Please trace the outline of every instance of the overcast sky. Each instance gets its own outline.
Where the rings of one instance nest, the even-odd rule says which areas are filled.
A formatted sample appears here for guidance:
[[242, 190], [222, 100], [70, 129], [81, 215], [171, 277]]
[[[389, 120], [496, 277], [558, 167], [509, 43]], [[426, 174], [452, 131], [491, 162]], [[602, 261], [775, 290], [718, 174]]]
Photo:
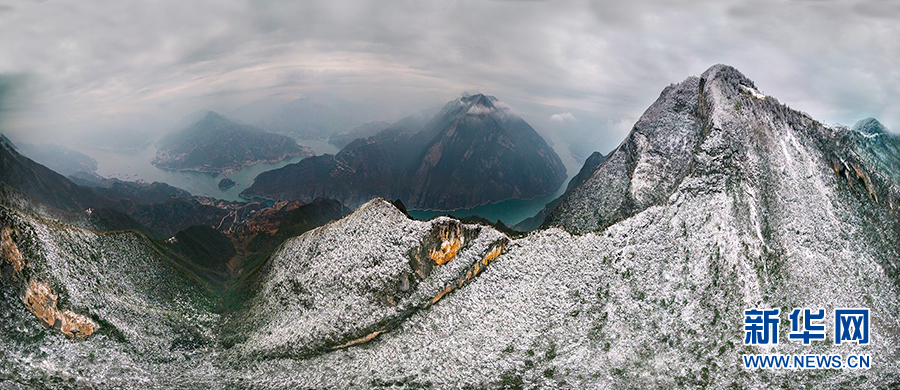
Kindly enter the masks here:
[[875, 116], [891, 129], [900, 130], [900, 3], [892, 1], [717, 1], [704, 2], [668, 1], [248, 1], [62, 1], [0, 0], [0, 90], [13, 87], [17, 93], [2, 100], [7, 112], [0, 129], [14, 138], [52, 142], [87, 130], [152, 127], [163, 129], [201, 107], [225, 111], [270, 95], [294, 97], [323, 92], [377, 107], [383, 119], [395, 119], [458, 97], [463, 91], [493, 94], [510, 106], [553, 142], [582, 142], [605, 152], [615, 147], [663, 88], [720, 62], [735, 66], [767, 94], [826, 123], [851, 124], [862, 117]]

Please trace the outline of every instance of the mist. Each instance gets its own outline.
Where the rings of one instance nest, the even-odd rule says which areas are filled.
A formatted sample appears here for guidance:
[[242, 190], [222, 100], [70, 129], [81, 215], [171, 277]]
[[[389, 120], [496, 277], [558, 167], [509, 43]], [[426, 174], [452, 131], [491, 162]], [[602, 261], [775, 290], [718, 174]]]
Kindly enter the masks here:
[[0, 130], [15, 142], [85, 144], [119, 133], [137, 133], [153, 139], [173, 130], [186, 115], [206, 108], [228, 116], [250, 103], [272, 109], [300, 98], [326, 97], [365, 106], [367, 115], [357, 121], [393, 121], [459, 97], [464, 92], [492, 94], [510, 106], [552, 144], [572, 172], [591, 151], [609, 152], [618, 145], [638, 118], [666, 86], [702, 72], [715, 63], [731, 64], [755, 81], [762, 92], [827, 123], [850, 124], [873, 115], [891, 129], [900, 129], [900, 25], [900, 5], [882, 1], [768, 1], [749, 6], [739, 1], [650, 1], [629, 3], [573, 1], [336, 2], [322, 1], [185, 2], [43, 1], [0, 1]]

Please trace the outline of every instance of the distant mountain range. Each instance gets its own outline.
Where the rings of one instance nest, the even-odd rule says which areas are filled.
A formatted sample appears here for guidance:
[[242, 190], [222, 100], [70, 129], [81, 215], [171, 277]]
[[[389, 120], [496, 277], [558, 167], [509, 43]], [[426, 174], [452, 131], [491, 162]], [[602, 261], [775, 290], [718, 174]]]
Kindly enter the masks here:
[[310, 149], [299, 145], [289, 137], [264, 132], [258, 128], [230, 120], [210, 110], [204, 117], [185, 128], [169, 134], [160, 139], [156, 145], [158, 150], [152, 162], [156, 166], [163, 169], [222, 173], [241, 169], [246, 166], [262, 162], [274, 163], [292, 157], [305, 157], [313, 155]]
[[435, 116], [429, 119], [420, 115], [405, 118], [373, 136], [354, 140], [335, 155], [323, 155], [260, 174], [252, 185], [240, 194], [247, 198], [290, 199], [310, 200], [319, 197], [335, 198], [350, 206], [359, 205], [375, 197], [396, 198], [412, 209], [450, 210], [510, 199], [527, 199], [553, 192], [565, 179], [566, 171], [559, 158], [534, 129], [494, 97], [477, 93], [451, 101]]

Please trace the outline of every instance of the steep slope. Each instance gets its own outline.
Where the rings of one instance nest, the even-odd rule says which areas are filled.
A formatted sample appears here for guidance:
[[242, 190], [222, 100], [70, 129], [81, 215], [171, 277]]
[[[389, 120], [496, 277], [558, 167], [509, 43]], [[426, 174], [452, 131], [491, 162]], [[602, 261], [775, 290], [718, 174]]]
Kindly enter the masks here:
[[414, 221], [386, 201], [376, 199], [359, 208], [349, 216], [286, 242], [273, 258], [262, 276], [263, 282], [258, 293], [229, 329], [235, 329], [241, 342], [234, 350], [242, 356], [274, 358], [279, 357], [306, 357], [365, 342], [395, 327], [407, 317], [434, 304], [446, 293], [457, 288], [478, 273], [499, 255], [509, 239], [492, 229], [476, 225], [466, 225], [445, 217], [426, 222]]
[[64, 146], [49, 144], [18, 144], [18, 151], [22, 154], [60, 174], [68, 176], [76, 172], [86, 172], [90, 173], [96, 171], [98, 162], [94, 159], [84, 154]]
[[85, 188], [79, 186], [57, 173], [21, 155], [7, 142], [0, 142], [0, 181], [37, 200], [64, 211], [80, 212], [89, 207], [101, 207], [109, 204], [108, 200]]
[[526, 199], [552, 192], [565, 178], [565, 170], [557, 155], [531, 127], [493, 97], [478, 94], [464, 97], [448, 103], [435, 117], [422, 127], [414, 118], [407, 118], [371, 137], [352, 141], [337, 154], [310, 159], [259, 175], [252, 186], [240, 194], [248, 198], [293, 199], [308, 200], [318, 197], [332, 197], [352, 206], [361, 204], [375, 197], [398, 198], [412, 209], [454, 209], [511, 199]]
[[856, 155], [866, 163], [867, 168], [871, 169], [875, 175], [882, 177], [881, 181], [892, 184], [894, 192], [900, 192], [900, 188], [895, 185], [900, 182], [900, 137], [892, 133], [874, 118], [868, 118], [859, 121], [851, 131], [841, 131], [842, 141], [852, 146]]
[[299, 146], [290, 138], [283, 136], [264, 132], [257, 128], [228, 120], [214, 112], [210, 111], [200, 120], [181, 130], [168, 134], [157, 142], [158, 151], [152, 162], [156, 166], [163, 169], [178, 170], [190, 170], [206, 172], [223, 172], [231, 170], [239, 170], [243, 167], [260, 162], [276, 162], [295, 156], [305, 157], [313, 154], [308, 148]]
[[217, 315], [212, 312], [214, 305], [202, 284], [161, 254], [145, 236], [132, 232], [98, 233], [36, 218], [0, 205], [0, 236], [3, 248], [0, 266], [3, 270], [0, 280], [0, 328], [3, 356], [0, 360], [0, 382], [4, 387], [17, 385], [23, 388], [70, 388], [97, 387], [102, 376], [103, 387], [132, 387], [144, 380], [147, 372], [157, 372], [163, 384], [166, 376], [181, 372], [203, 370], [186, 360], [210, 343]]
[[679, 84], [667, 87], [656, 101], [642, 116], [634, 126], [632, 131], [619, 147], [606, 158], [582, 185], [570, 192], [544, 222], [545, 226], [560, 224], [576, 232], [584, 232], [604, 227], [657, 203], [665, 200], [691, 167], [692, 154], [702, 135], [702, 124], [699, 117], [699, 90], [700, 78], [692, 77]]
[[410, 169], [410, 183], [405, 204], [412, 208], [429, 209], [451, 209], [511, 199], [527, 199], [550, 193], [558, 187], [566, 178], [565, 168], [557, 155], [534, 129], [493, 96], [478, 94], [462, 98], [447, 105], [435, 124], [435, 128], [442, 130], [426, 146], [420, 158]]

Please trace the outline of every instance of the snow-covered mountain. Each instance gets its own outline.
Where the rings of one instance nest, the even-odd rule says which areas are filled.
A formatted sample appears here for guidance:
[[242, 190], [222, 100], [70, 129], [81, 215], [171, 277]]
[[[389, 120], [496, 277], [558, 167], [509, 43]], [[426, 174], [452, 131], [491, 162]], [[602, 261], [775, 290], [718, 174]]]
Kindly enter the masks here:
[[[284, 242], [267, 261], [247, 275], [235, 292], [243, 305], [225, 310], [211, 307], [184, 277], [170, 271], [135, 234], [123, 236], [90, 232], [37, 217], [6, 203], [0, 209], [3, 226], [3, 259], [0, 378], [19, 387], [280, 388], [889, 388], [900, 384], [900, 332], [895, 319], [900, 316], [899, 227], [896, 135], [825, 126], [763, 94], [752, 82], [732, 67], [718, 65], [665, 90], [623, 143], [581, 185], [572, 190], [546, 221], [550, 226], [521, 237], [508, 236], [493, 229], [444, 217], [416, 222], [385, 199], [371, 200], [349, 215]], [[808, 345], [787, 341], [789, 324], [782, 318], [780, 343], [773, 346], [744, 346], [744, 310], [755, 308], [870, 308], [870, 344], [834, 344], [834, 340]], [[748, 370], [741, 367], [741, 354], [870, 354], [872, 365], [869, 370]], [[90, 319], [98, 327], [85, 337], [68, 336], [61, 329], [42, 329], [26, 298], [31, 281], [43, 283], [54, 295], [57, 310]], [[174, 285], [151, 289], [156, 277]]]

